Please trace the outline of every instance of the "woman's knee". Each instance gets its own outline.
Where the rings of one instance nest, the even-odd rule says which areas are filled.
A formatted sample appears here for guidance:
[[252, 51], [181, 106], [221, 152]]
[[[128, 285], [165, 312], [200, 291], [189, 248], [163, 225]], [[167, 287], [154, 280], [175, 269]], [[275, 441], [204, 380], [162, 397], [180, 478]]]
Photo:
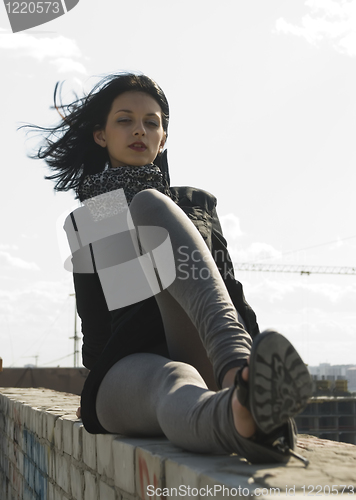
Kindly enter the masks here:
[[173, 392], [178, 389], [185, 385], [191, 385], [199, 387], [206, 388], [206, 384], [199, 372], [190, 364], [178, 361], [170, 361], [165, 364], [161, 376], [163, 376], [163, 383], [166, 387], [167, 392]]
[[130, 212], [133, 217], [139, 214], [149, 214], [162, 209], [166, 204], [169, 198], [160, 192], [155, 189], [145, 189], [134, 196], [130, 205]]

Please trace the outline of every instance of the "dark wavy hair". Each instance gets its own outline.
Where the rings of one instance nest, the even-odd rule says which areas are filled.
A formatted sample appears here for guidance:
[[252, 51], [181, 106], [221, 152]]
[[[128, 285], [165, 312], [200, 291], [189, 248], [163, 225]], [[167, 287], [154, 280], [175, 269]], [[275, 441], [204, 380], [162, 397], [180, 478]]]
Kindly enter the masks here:
[[[124, 92], [130, 91], [145, 92], [154, 98], [161, 107], [163, 128], [168, 138], [169, 106], [165, 94], [155, 81], [143, 74], [121, 73], [104, 77], [88, 94], [67, 105], [63, 105], [60, 94], [62, 84], [57, 83], [54, 92], [54, 108], [60, 113], [62, 120], [57, 126], [50, 128], [26, 126], [46, 134], [45, 145], [40, 147], [37, 152], [32, 158], [44, 159], [54, 174], [44, 178], [56, 182], [54, 191], [64, 191], [75, 190], [78, 198], [78, 190], [85, 176], [103, 171], [109, 159], [107, 150], [96, 143], [93, 138], [93, 130], [104, 128], [114, 99]], [[155, 158], [154, 163], [163, 170], [167, 169], [166, 180], [169, 182], [166, 160], [166, 150]]]

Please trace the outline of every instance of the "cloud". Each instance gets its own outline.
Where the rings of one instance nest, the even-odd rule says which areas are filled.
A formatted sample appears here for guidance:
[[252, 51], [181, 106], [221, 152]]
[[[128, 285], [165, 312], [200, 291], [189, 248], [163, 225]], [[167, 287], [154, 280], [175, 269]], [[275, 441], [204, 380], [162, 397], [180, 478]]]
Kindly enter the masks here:
[[1, 325], [1, 319], [3, 314], [9, 314], [9, 321], [13, 324], [19, 324], [28, 321], [30, 317], [39, 324], [42, 324], [45, 316], [49, 321], [55, 315], [57, 308], [62, 306], [65, 301], [70, 301], [69, 291], [72, 287], [72, 279], [68, 272], [64, 279], [60, 282], [50, 281], [33, 281], [26, 285], [13, 289], [0, 289], [0, 331], [2, 330]]
[[4, 251], [0, 251], [0, 264], [1, 266], [1, 262], [5, 262], [5, 267], [9, 267], [22, 269], [27, 270], [36, 271], [40, 270], [36, 263], [32, 262], [28, 262], [22, 259], [17, 257], [13, 257], [10, 253]]
[[260, 262], [265, 260], [269, 261], [281, 257], [281, 252], [276, 249], [271, 245], [267, 243], [261, 242], [252, 242], [248, 247], [242, 246], [237, 246], [232, 245], [228, 247], [231, 257], [234, 262]]
[[327, 311], [337, 311], [346, 315], [350, 311], [354, 311], [354, 304], [356, 300], [356, 284], [352, 283], [346, 285], [337, 284], [326, 281], [310, 282], [309, 278], [295, 279], [284, 276], [278, 280], [270, 277], [260, 279], [249, 285], [249, 296], [253, 297], [252, 301], [268, 307], [272, 304], [282, 309], [291, 311], [302, 308], [315, 308]]
[[356, 283], [350, 282], [345, 278], [342, 282], [332, 283], [325, 277], [296, 277], [280, 274], [273, 276], [263, 273], [243, 273], [236, 278], [243, 282], [246, 299], [257, 315], [257, 320], [262, 331], [266, 328], [273, 328], [287, 336], [307, 362], [314, 365], [328, 361], [335, 363], [354, 363], [354, 354], [356, 346], [355, 326], [356, 322], [355, 302], [356, 298]]
[[262, 328], [271, 327], [275, 328], [288, 338], [293, 344], [305, 361], [310, 365], [314, 366], [324, 362], [330, 362], [333, 364], [350, 364], [355, 362], [353, 354], [356, 348], [354, 324], [350, 320], [346, 321], [340, 320], [337, 314], [331, 311], [327, 312], [314, 309], [306, 311], [301, 310], [296, 314], [278, 314], [278, 311], [274, 311], [269, 317], [265, 316], [266, 324], [263, 320]]
[[0, 49], [2, 49], [15, 52], [16, 56], [25, 56], [33, 58], [40, 62], [48, 60], [57, 67], [58, 72], [70, 72], [75, 71], [86, 74], [86, 70], [82, 63], [74, 59], [78, 58], [82, 58], [82, 54], [75, 40], [63, 36], [49, 37], [38, 37], [24, 33], [12, 34], [14, 33], [4, 33], [0, 32]]
[[51, 61], [50, 62], [50, 63], [57, 67], [57, 72], [60, 73], [65, 73], [76, 72], [84, 74], [88, 73], [87, 72], [83, 64], [72, 59], [68, 58], [58, 58]]
[[305, 38], [310, 43], [315, 45], [327, 39], [335, 49], [342, 53], [352, 56], [356, 56], [356, 2], [353, 0], [349, 1], [341, 0], [308, 0], [304, 3], [310, 11], [303, 17], [299, 26], [288, 22], [283, 18], [279, 18], [275, 24], [276, 33], [289, 34]]
[[[66, 272], [62, 281], [27, 281], [26, 285], [22, 280], [18, 282], [19, 286], [14, 289], [0, 289], [0, 337], [0, 341], [3, 351], [1, 355], [6, 366], [13, 364], [20, 366], [27, 362], [26, 358], [36, 354], [40, 355], [40, 364], [63, 356], [72, 351], [73, 342], [67, 339], [73, 334], [74, 321], [75, 299], [70, 294], [73, 289], [72, 277]], [[64, 366], [68, 363], [69, 358], [60, 363]]]
[[240, 226], [240, 220], [234, 213], [230, 213], [219, 217], [219, 219], [223, 230], [224, 236], [228, 241], [238, 239], [243, 233]]
[[11, 244], [13, 245], [5, 244], [0, 244], [0, 250], [18, 250], [19, 248], [18, 246]]

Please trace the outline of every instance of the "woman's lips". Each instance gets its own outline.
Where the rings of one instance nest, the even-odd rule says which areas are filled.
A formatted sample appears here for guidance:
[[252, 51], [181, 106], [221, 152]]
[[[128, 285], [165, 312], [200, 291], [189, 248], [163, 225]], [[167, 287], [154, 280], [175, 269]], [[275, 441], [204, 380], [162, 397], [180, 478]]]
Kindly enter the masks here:
[[131, 149], [138, 152], [142, 152], [146, 150], [148, 148], [142, 143], [134, 143], [129, 146], [130, 150]]

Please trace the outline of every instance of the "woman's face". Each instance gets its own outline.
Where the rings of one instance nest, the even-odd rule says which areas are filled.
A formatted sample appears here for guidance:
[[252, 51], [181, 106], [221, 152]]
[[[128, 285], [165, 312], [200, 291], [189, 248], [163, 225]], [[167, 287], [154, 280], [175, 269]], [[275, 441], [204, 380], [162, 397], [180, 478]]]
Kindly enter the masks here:
[[93, 135], [96, 143], [103, 147], [107, 148], [110, 161], [112, 167], [131, 166], [142, 166], [153, 162], [159, 151], [161, 151], [165, 142], [166, 136], [162, 126], [162, 119], [160, 106], [154, 98], [143, 92], [129, 91], [120, 95], [113, 101], [111, 109], [108, 115], [106, 124], [104, 129], [94, 131]]

